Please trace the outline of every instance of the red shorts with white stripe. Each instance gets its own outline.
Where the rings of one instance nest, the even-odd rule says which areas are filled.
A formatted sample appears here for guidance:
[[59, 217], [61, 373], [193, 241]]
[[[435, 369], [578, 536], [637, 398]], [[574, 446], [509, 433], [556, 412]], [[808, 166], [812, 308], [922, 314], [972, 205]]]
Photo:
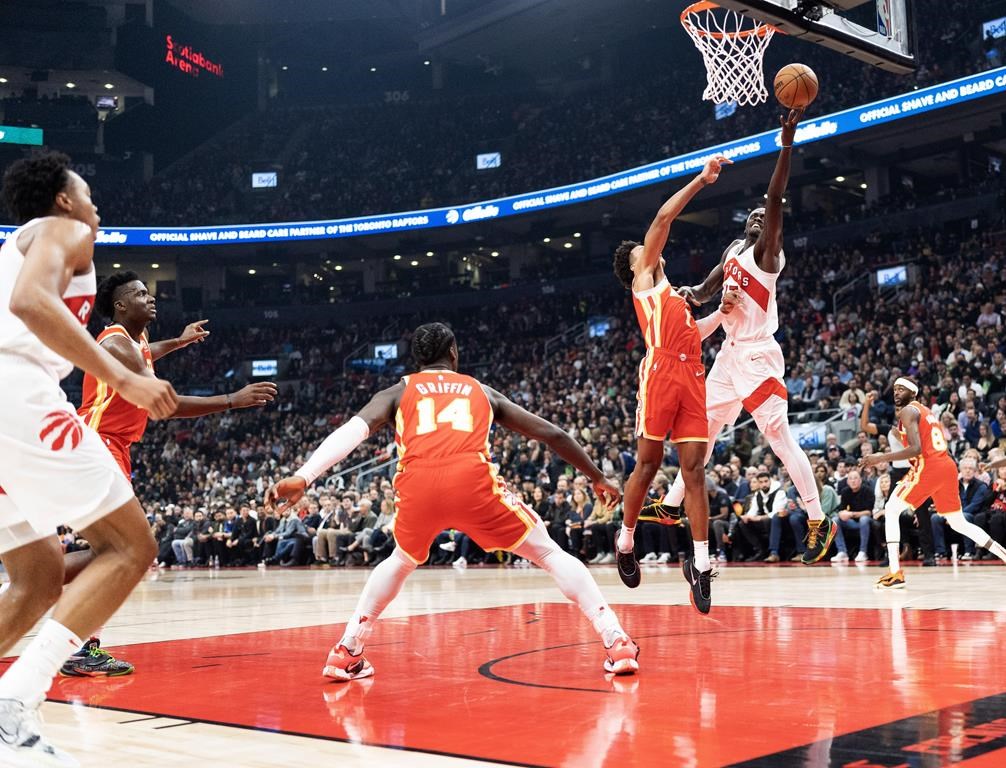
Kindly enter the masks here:
[[102, 441], [108, 448], [116, 462], [128, 481], [131, 483], [131, 455], [130, 451], [131, 443], [116, 437], [106, 435], [99, 433]]
[[636, 437], [662, 441], [669, 435], [672, 442], [707, 442], [706, 388], [705, 370], [700, 358], [659, 348], [650, 350], [640, 363], [639, 376], [639, 389], [637, 394]]
[[933, 505], [939, 514], [951, 514], [962, 510], [958, 480], [958, 470], [956, 464], [949, 456], [931, 456], [927, 459], [921, 456], [916, 460], [909, 472], [897, 485], [894, 494], [914, 509], [923, 506], [928, 499], [932, 499]]
[[416, 563], [425, 563], [434, 539], [443, 530], [456, 529], [468, 534], [483, 550], [513, 550], [522, 543], [540, 520], [536, 513], [508, 489], [504, 481], [497, 475], [497, 467], [480, 454], [459, 454], [439, 459], [410, 459], [393, 479], [397, 497], [394, 534], [397, 545]]

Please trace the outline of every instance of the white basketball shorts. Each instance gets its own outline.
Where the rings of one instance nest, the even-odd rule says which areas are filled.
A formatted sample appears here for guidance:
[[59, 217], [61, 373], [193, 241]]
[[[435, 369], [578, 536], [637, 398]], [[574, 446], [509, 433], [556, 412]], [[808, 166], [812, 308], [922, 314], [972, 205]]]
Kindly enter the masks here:
[[788, 402], [784, 379], [786, 366], [780, 345], [773, 339], [750, 342], [733, 342], [728, 338], [723, 342], [707, 378], [707, 411], [710, 421], [733, 424], [743, 408], [752, 414], [774, 395], [781, 399], [783, 406]]
[[54, 535], [59, 524], [81, 530], [127, 503], [134, 493], [98, 434], [84, 424], [55, 380], [40, 367], [21, 357], [0, 352], [0, 393], [4, 401], [0, 416], [0, 554]]

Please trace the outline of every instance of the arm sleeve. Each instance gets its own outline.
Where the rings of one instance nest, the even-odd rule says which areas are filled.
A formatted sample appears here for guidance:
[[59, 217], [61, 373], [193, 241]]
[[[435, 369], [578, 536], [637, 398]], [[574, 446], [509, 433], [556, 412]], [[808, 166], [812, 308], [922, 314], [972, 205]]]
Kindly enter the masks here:
[[701, 339], [704, 340], [714, 332], [721, 325], [723, 316], [721, 310], [716, 311], [696, 321], [697, 327], [700, 332]]
[[296, 471], [295, 475], [304, 478], [308, 485], [312, 484], [318, 477], [340, 462], [354, 450], [369, 436], [369, 428], [366, 422], [358, 416], [354, 416], [322, 442], [301, 468]]

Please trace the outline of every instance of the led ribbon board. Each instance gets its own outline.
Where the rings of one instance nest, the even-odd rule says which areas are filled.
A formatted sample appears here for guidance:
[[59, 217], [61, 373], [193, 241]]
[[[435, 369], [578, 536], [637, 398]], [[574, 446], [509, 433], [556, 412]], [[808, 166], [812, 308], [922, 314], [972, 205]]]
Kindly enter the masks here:
[[[534, 212], [588, 201], [640, 188], [698, 171], [710, 156], [723, 154], [736, 162], [766, 155], [778, 151], [780, 130], [773, 130], [584, 182], [482, 202], [450, 207], [337, 220], [182, 228], [123, 227], [101, 229], [96, 244], [111, 246], [171, 246], [274, 242], [353, 237], [454, 226]], [[874, 126], [1006, 92], [1006, 66], [831, 114], [802, 123], [796, 133], [795, 144], [806, 144], [856, 132]], [[0, 241], [15, 228], [1, 227]]]

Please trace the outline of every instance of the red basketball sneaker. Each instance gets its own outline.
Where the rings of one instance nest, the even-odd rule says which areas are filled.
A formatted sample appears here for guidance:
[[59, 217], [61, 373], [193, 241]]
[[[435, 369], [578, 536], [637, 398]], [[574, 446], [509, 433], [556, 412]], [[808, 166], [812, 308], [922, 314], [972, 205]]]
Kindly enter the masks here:
[[353, 656], [344, 645], [337, 645], [330, 651], [322, 674], [329, 679], [340, 681], [347, 681], [374, 676], [374, 669], [362, 654]]
[[617, 675], [631, 675], [636, 673], [639, 669], [638, 657], [640, 648], [626, 635], [621, 635], [607, 650], [607, 656], [603, 665], [605, 672]]

